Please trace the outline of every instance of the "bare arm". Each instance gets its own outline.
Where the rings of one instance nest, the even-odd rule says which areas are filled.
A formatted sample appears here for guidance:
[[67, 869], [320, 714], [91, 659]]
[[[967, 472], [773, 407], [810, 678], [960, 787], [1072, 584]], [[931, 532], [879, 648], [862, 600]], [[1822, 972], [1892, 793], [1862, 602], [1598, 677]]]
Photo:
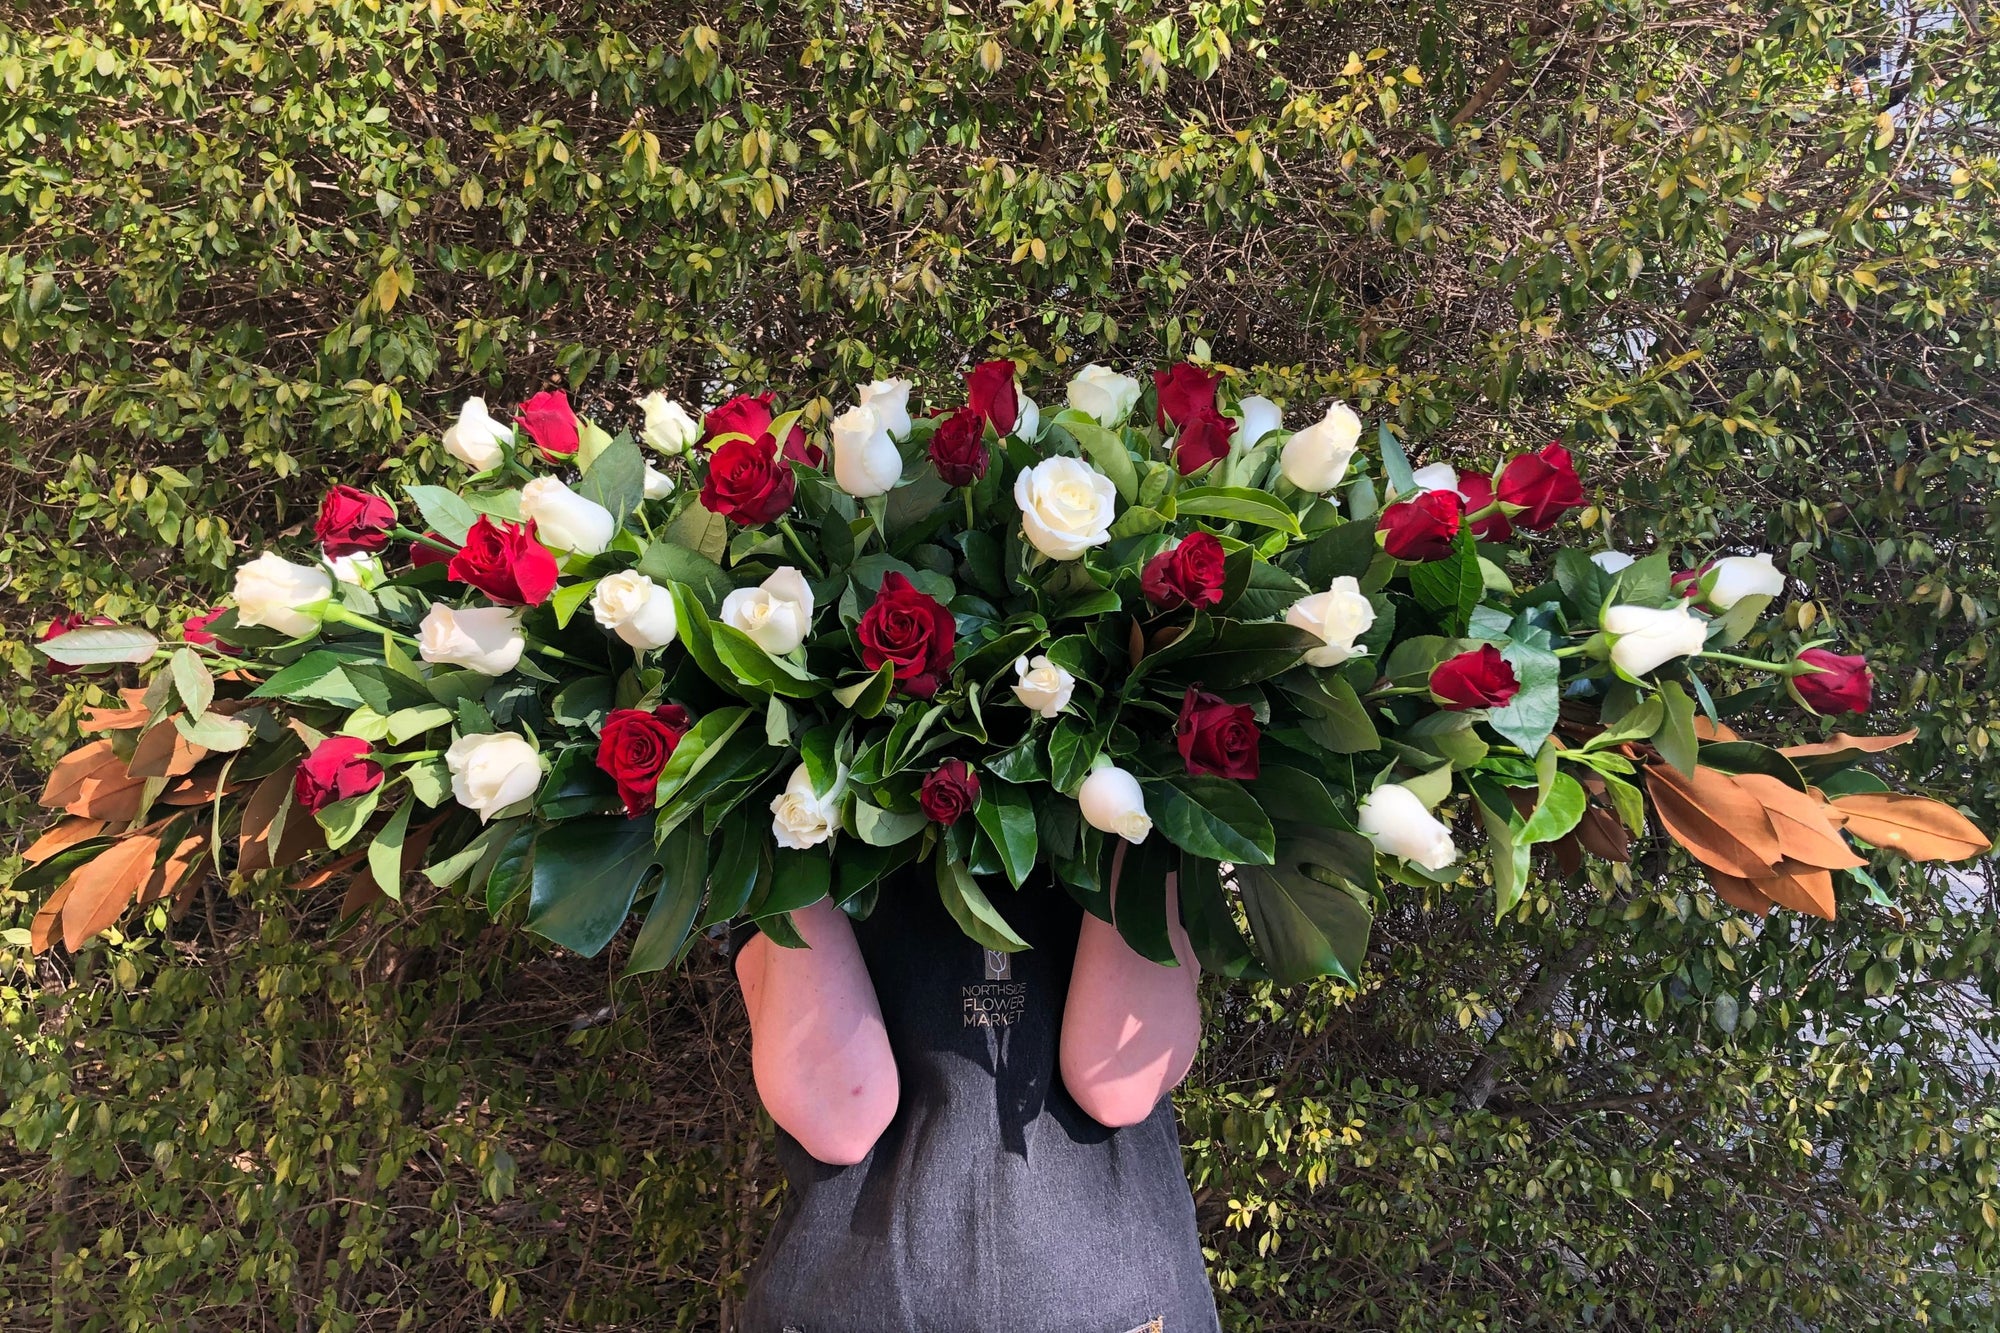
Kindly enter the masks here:
[[1179, 918], [1175, 877], [1169, 874], [1166, 885], [1168, 930], [1179, 967], [1162, 966], [1134, 952], [1113, 926], [1087, 913], [1082, 923], [1061, 1033], [1060, 1066], [1064, 1083], [1081, 1108], [1094, 1119], [1113, 1128], [1139, 1123], [1186, 1076], [1199, 1045], [1198, 965]]
[[827, 899], [793, 913], [793, 920], [809, 949], [779, 947], [761, 933], [750, 938], [737, 957], [736, 969], [751, 1023], [753, 1072], [757, 1090], [771, 1116], [816, 1159], [834, 1165], [851, 1165], [863, 1159], [895, 1113], [899, 1096], [898, 1077], [877, 998], [846, 915]]

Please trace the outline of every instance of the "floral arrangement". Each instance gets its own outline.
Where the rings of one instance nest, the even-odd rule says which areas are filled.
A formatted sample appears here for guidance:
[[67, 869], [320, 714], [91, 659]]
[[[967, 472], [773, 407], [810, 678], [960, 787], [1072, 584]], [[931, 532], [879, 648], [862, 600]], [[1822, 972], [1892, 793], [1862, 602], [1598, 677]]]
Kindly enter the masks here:
[[913, 413], [909, 381], [877, 380], [818, 432], [767, 394], [731, 398], [698, 418], [654, 393], [635, 437], [578, 418], [561, 392], [537, 393], [502, 423], [471, 398], [441, 440], [465, 475], [392, 498], [337, 485], [318, 511], [316, 561], [263, 552], [238, 569], [230, 603], [187, 621], [176, 646], [138, 628], [58, 620], [41, 646], [58, 671], [150, 665], [150, 680], [83, 719], [87, 741], [58, 762], [40, 799], [66, 815], [28, 853], [27, 885], [48, 890], [32, 940], [76, 948], [136, 904], [184, 902], [203, 874], [310, 865], [302, 883], [347, 882], [346, 911], [401, 893], [410, 875], [473, 895], [562, 945], [593, 954], [646, 902], [629, 968], [669, 967], [701, 928], [746, 916], [795, 945], [787, 913], [829, 896], [859, 915], [894, 868], [924, 862], [964, 932], [994, 950], [1023, 946], [981, 885], [1041, 871], [1150, 957], [1168, 961], [1168, 882], [1204, 966], [1234, 976], [1355, 975], [1384, 883], [1451, 884], [1482, 854], [1499, 914], [1519, 901], [1538, 847], [1567, 873], [1661, 832], [1688, 848], [1731, 904], [1833, 915], [1835, 875], [1869, 884], [1867, 848], [1947, 861], [1984, 851], [1987, 838], [1947, 805], [1892, 790], [1866, 763], [1906, 737], [1848, 737], [1778, 749], [1740, 738], [1720, 718], [1755, 705], [1858, 714], [1871, 702], [1867, 664], [1810, 639], [1770, 660], [1733, 653], [1788, 586], [1770, 554], [1724, 555], [1677, 571], [1668, 553], [1591, 552], [1551, 536], [1588, 499], [1561, 443], [1505, 459], [1491, 472], [1410, 463], [1387, 424], [1365, 451], [1361, 419], [1340, 402], [1297, 430], [1222, 370], [1183, 362], [1142, 381], [1094, 364], [1068, 382], [1064, 408], [1044, 415], [1007, 359], [978, 365], [944, 411]]

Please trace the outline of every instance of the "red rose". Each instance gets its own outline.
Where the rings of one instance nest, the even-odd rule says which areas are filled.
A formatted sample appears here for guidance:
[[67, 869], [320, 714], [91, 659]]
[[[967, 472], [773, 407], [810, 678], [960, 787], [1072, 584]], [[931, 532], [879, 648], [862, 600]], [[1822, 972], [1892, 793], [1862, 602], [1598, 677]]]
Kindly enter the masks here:
[[952, 486], [969, 486], [986, 475], [990, 460], [984, 437], [986, 419], [971, 405], [939, 421], [929, 441], [929, 456], [942, 480]]
[[1258, 776], [1260, 731], [1255, 722], [1253, 709], [1247, 705], [1232, 705], [1221, 697], [1188, 687], [1175, 730], [1177, 748], [1190, 775], [1208, 774], [1236, 780], [1253, 780]]
[[[713, 441], [723, 436], [738, 435], [754, 441], [768, 434], [775, 415], [772, 410], [773, 392], [757, 395], [738, 395], [706, 413], [703, 421], [704, 441]], [[783, 450], [784, 458], [816, 469], [824, 462], [824, 451], [816, 445], [809, 445], [803, 427], [794, 423], [787, 435]]]
[[1003, 359], [984, 362], [967, 376], [968, 406], [992, 426], [997, 436], [1004, 437], [1013, 431], [1018, 423], [1018, 409], [1019, 405], [1015, 362]]
[[378, 552], [386, 547], [396, 523], [395, 509], [389, 502], [374, 494], [344, 485], [336, 485], [325, 496], [315, 525], [315, 533], [327, 557], [338, 557], [361, 552]]
[[226, 608], [218, 607], [204, 613], [188, 617], [183, 624], [183, 641], [188, 645], [210, 648], [215, 651], [232, 656], [242, 654], [239, 648], [223, 642], [207, 628], [226, 613]]
[[704, 507], [742, 526], [756, 526], [774, 520], [786, 512], [795, 497], [797, 480], [789, 465], [778, 457], [777, 444], [767, 432], [754, 439], [731, 438], [713, 452], [699, 499]]
[[1817, 713], [1865, 713], [1871, 705], [1873, 679], [1865, 658], [1858, 655], [1839, 655], [1823, 649], [1809, 649], [1799, 654], [1799, 662], [1820, 669], [1790, 678], [1789, 684], [1798, 697]]
[[[89, 626], [111, 626], [117, 622], [104, 617], [84, 617], [80, 615], [63, 614], [54, 618], [48, 628], [40, 636], [40, 642], [46, 642], [77, 629]], [[76, 666], [58, 662], [53, 659], [46, 659], [48, 671], [53, 675], [68, 675], [82, 668]]]
[[1384, 548], [1394, 558], [1417, 562], [1424, 562], [1442, 559], [1451, 553], [1464, 514], [1464, 501], [1455, 491], [1430, 491], [1411, 500], [1390, 505], [1382, 512], [1377, 529], [1385, 535]]
[[1154, 372], [1156, 391], [1156, 418], [1161, 430], [1165, 431], [1170, 423], [1185, 428], [1203, 416], [1218, 416], [1216, 390], [1222, 378], [1220, 373], [1203, 370], [1183, 361], [1166, 370]]
[[1535, 453], [1519, 455], [1509, 460], [1501, 472], [1497, 486], [1497, 498], [1505, 503], [1521, 506], [1513, 521], [1521, 527], [1538, 532], [1547, 530], [1569, 509], [1583, 506], [1586, 497], [1568, 452], [1558, 440]]
[[903, 573], [892, 571], [884, 577], [878, 597], [856, 627], [865, 668], [876, 672], [885, 661], [894, 663], [894, 680], [908, 694], [925, 700], [934, 696], [950, 668], [956, 632], [954, 618], [943, 604], [912, 586]]
[[676, 704], [662, 704], [650, 711], [639, 709], [616, 709], [609, 714], [602, 729], [595, 761], [598, 768], [613, 778], [629, 818], [637, 816], [654, 808], [658, 777], [692, 723], [686, 709]]
[[335, 735], [322, 740], [295, 770], [294, 803], [311, 814], [335, 802], [364, 795], [380, 786], [385, 776], [381, 765], [366, 757], [372, 751], [369, 742], [357, 737]]
[[460, 551], [449, 559], [447, 570], [449, 578], [473, 586], [497, 603], [512, 605], [538, 605], [547, 600], [557, 584], [559, 571], [554, 555], [536, 540], [534, 521], [523, 524], [505, 521], [498, 524], [482, 513], [474, 522]]
[[[1463, 498], [1465, 510], [1469, 514], [1488, 508], [1496, 500], [1494, 483], [1489, 475], [1461, 470], [1458, 474], [1458, 490]], [[1502, 511], [1496, 508], [1492, 513], [1472, 525], [1473, 534], [1480, 540], [1492, 542], [1506, 542], [1512, 538], [1514, 531], [1512, 520]]]
[[1174, 446], [1174, 461], [1181, 475], [1187, 476], [1228, 455], [1233, 424], [1211, 407], [1197, 414], [1183, 424]]
[[1452, 711], [1504, 706], [1518, 693], [1519, 683], [1514, 669], [1493, 645], [1487, 644], [1477, 650], [1461, 653], [1438, 664], [1429, 677], [1429, 689], [1445, 709]]
[[[425, 566], [449, 562], [452, 558], [453, 553], [430, 543], [431, 542], [411, 542], [410, 551], [410, 562], [412, 566], [420, 568]], [[432, 542], [444, 542], [442, 535], [433, 531], [427, 531], [424, 536], [430, 538]]]
[[1693, 569], [1677, 571], [1671, 576], [1670, 584], [1672, 591], [1684, 598], [1696, 598], [1700, 596], [1699, 582], [1713, 566], [1713, 562], [1707, 562]]
[[527, 432], [546, 461], [561, 462], [576, 455], [580, 442], [577, 419], [566, 394], [558, 389], [534, 394], [516, 410], [515, 421]]
[[960, 818], [972, 812], [978, 803], [981, 789], [979, 779], [962, 759], [947, 760], [925, 778], [919, 790], [919, 805], [929, 818], [946, 827], [950, 827]]
[[1152, 558], [1143, 569], [1141, 580], [1142, 590], [1147, 599], [1160, 609], [1171, 610], [1186, 605], [1204, 609], [1218, 603], [1223, 592], [1225, 555], [1219, 541], [1207, 532], [1197, 531]]

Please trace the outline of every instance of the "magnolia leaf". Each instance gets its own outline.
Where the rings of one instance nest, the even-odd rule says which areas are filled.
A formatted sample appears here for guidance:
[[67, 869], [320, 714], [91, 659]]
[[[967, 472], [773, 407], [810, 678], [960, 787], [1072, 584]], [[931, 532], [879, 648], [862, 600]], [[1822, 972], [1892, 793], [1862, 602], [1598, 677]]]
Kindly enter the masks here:
[[400, 900], [401, 890], [403, 851], [409, 823], [416, 805], [415, 801], [405, 801], [393, 812], [385, 826], [370, 842], [367, 849], [367, 861], [371, 875], [382, 892], [391, 899]]
[[622, 925], [645, 877], [658, 863], [650, 821], [619, 816], [598, 816], [573, 819], [544, 829], [536, 841], [526, 928], [583, 956], [592, 957], [602, 950]]
[[583, 469], [583, 476], [576, 489], [577, 494], [602, 506], [611, 513], [615, 523], [621, 523], [638, 508], [644, 497], [646, 460], [629, 434], [620, 432], [587, 460], [580, 455], [579, 464]]
[[1273, 529], [1295, 537], [1302, 537], [1297, 517], [1289, 507], [1267, 492], [1240, 487], [1197, 487], [1181, 491], [1175, 497], [1177, 513], [1183, 516], [1206, 517], [1228, 522], [1242, 522]]
[[1121, 435], [1090, 420], [1067, 415], [1061, 421], [1062, 428], [1070, 433], [1091, 463], [1112, 482], [1122, 500], [1129, 506], [1137, 502], [1138, 494], [1138, 480], [1134, 460]]
[[966, 935], [989, 950], [1009, 953], [1030, 947], [1009, 925], [980, 888], [966, 865], [945, 855], [941, 844], [937, 876], [938, 889], [948, 912]]
[[1275, 836], [1268, 816], [1243, 784], [1219, 777], [1189, 776], [1145, 783], [1146, 806], [1155, 823], [1155, 829], [1180, 848], [1196, 856], [1243, 865], [1272, 865], [1275, 853]]
[[1026, 790], [1009, 784], [997, 783], [984, 787], [974, 813], [980, 826], [991, 840], [1009, 880], [1018, 890], [1033, 870], [1037, 855], [1038, 835], [1035, 815]]
[[78, 667], [117, 664], [137, 664], [149, 661], [160, 644], [158, 638], [141, 627], [115, 626], [84, 626], [33, 645], [53, 661], [67, 666]]
[[61, 917], [65, 947], [72, 951], [114, 924], [148, 880], [161, 847], [161, 838], [148, 834], [137, 834], [114, 842], [93, 859], [79, 866], [58, 891], [63, 899]]
[[1847, 831], [1873, 845], [1896, 851], [1915, 861], [1956, 862], [1986, 853], [1992, 845], [1987, 836], [1953, 807], [1927, 797], [1891, 793], [1837, 796], [1831, 803], [1844, 819]]
[[662, 970], [674, 965], [680, 959], [701, 907], [708, 875], [708, 839], [690, 827], [678, 828], [661, 849], [658, 859], [663, 871], [653, 901], [621, 975], [625, 977]]

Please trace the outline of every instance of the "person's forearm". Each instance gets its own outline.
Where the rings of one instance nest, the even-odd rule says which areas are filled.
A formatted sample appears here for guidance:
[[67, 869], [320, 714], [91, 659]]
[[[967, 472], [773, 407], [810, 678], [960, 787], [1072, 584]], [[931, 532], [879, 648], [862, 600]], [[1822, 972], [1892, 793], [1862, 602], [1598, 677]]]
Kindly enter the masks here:
[[1162, 966], [1136, 953], [1112, 925], [1088, 913], [1083, 919], [1064, 1017], [1060, 1059], [1065, 1086], [1086, 1113], [1112, 1128], [1139, 1122], [1187, 1075], [1200, 1041], [1200, 1015], [1197, 988], [1199, 969], [1179, 918], [1175, 878], [1169, 875], [1166, 887], [1169, 935], [1180, 966]]
[[894, 1115], [899, 1094], [897, 1074], [876, 995], [846, 914], [825, 900], [792, 916], [809, 949], [786, 949], [759, 934], [747, 942], [736, 965], [751, 1020], [753, 1073], [760, 1096], [773, 1119], [817, 1159], [841, 1166], [860, 1161]]

